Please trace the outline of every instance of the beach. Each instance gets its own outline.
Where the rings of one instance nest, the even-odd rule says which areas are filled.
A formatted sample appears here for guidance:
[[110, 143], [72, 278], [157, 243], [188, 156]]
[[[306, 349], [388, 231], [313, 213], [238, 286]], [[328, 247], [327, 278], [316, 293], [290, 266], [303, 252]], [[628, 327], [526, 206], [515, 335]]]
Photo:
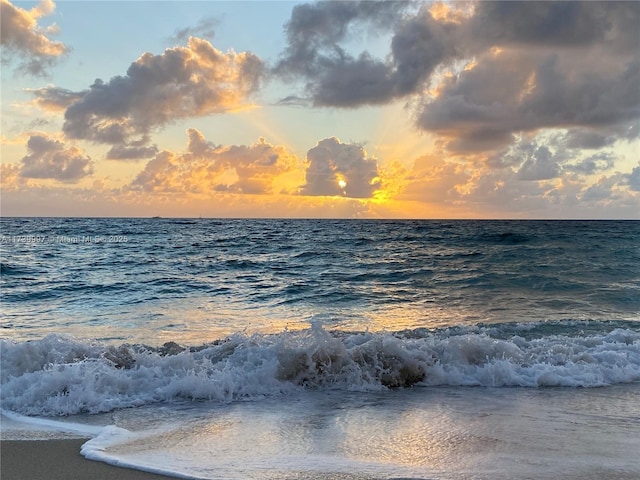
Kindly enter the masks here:
[[170, 478], [165, 476], [153, 474], [131, 469], [112, 466], [105, 463], [87, 460], [80, 454], [80, 448], [88, 439], [62, 439], [60, 440], [9, 440], [0, 442], [0, 479], [5, 480], [84, 480], [88, 479], [101, 480], [158, 480]]

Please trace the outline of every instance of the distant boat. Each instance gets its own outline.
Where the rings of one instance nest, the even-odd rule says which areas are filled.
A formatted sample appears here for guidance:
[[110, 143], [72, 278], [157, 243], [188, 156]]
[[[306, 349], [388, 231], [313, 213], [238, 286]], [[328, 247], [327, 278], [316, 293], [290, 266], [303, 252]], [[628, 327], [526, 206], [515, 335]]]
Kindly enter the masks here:
[[154, 219], [159, 219], [162, 217], [158, 216], [154, 216], [150, 218]]

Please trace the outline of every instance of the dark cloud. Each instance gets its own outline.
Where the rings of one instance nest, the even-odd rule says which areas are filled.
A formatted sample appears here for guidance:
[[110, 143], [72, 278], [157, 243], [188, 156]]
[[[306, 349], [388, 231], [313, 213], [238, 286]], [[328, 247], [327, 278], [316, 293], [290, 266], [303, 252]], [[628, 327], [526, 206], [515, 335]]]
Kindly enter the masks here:
[[277, 101], [274, 105], [281, 106], [309, 107], [311, 101], [307, 98], [294, 95], [289, 95]]
[[30, 153], [21, 159], [21, 166], [20, 175], [25, 178], [53, 179], [65, 182], [74, 182], [92, 174], [93, 170], [93, 161], [75, 146], [67, 146], [62, 142], [53, 139], [44, 134], [30, 136], [27, 146]]
[[516, 172], [514, 179], [521, 181], [532, 181], [547, 180], [562, 177], [565, 173], [574, 175], [585, 176], [591, 175], [611, 169], [614, 165], [617, 157], [611, 152], [598, 152], [585, 157], [581, 148], [568, 147], [567, 135], [561, 133], [544, 139], [541, 144], [534, 140], [521, 139], [505, 150], [488, 156], [485, 165], [495, 170], [503, 169], [507, 171]]
[[365, 104], [379, 104], [388, 102], [392, 96], [393, 86], [388, 68], [386, 65], [370, 57], [366, 52], [356, 59], [348, 56], [343, 56], [339, 59], [331, 62], [327, 62], [321, 74], [317, 78], [316, 82], [308, 84], [308, 90], [313, 99], [314, 105], [323, 106], [355, 107]]
[[[451, 141], [449, 147], [454, 150], [487, 150], [511, 143], [513, 134], [524, 131], [531, 132], [547, 128], [591, 129], [602, 137], [618, 131], [618, 138], [625, 134], [629, 124], [637, 124], [640, 114], [640, 97], [638, 89], [640, 82], [640, 61], [633, 60], [628, 63], [597, 70], [592, 68], [590, 60], [576, 61], [570, 53], [556, 53], [509, 51], [495, 54], [488, 53], [480, 57], [476, 66], [462, 72], [456, 80], [445, 87], [439, 96], [424, 106], [417, 122], [424, 129], [449, 137]], [[590, 141], [598, 140], [592, 134]]]
[[640, 44], [640, 4], [633, 2], [478, 2], [473, 13], [450, 39], [458, 44], [456, 52], [475, 52], [475, 66], [463, 71], [445, 86], [434, 99], [424, 105], [418, 117], [418, 126], [450, 138], [449, 149], [461, 151], [485, 151], [511, 144], [518, 132], [533, 132], [547, 128], [569, 128], [568, 147], [600, 148], [636, 134], [640, 111], [640, 59], [637, 48]]
[[[419, 128], [444, 137], [449, 150], [457, 152], [495, 152], [512, 144], [520, 133], [559, 128], [569, 130], [568, 148], [603, 148], [622, 138], [631, 139], [640, 135], [640, 3], [636, 2], [479, 2], [426, 4], [417, 9], [414, 4], [386, 2], [321, 2], [295, 7], [286, 29], [288, 45], [274, 70], [275, 74], [302, 79], [313, 105], [352, 108], [363, 105], [382, 104], [409, 96], [422, 100], [415, 117]], [[367, 51], [349, 54], [345, 43], [372, 25], [376, 25], [380, 34], [390, 34], [390, 49], [385, 57], [377, 58]], [[439, 74], [448, 69], [452, 74], [443, 80]], [[461, 62], [471, 62], [467, 67], [461, 71]], [[436, 81], [441, 83], [436, 89], [431, 88]]]
[[263, 74], [263, 62], [251, 53], [219, 52], [207, 40], [191, 37], [187, 46], [168, 49], [161, 55], [146, 53], [129, 66], [126, 75], [113, 77], [107, 82], [98, 79], [79, 99], [70, 104], [65, 113], [64, 132], [69, 138], [92, 140], [100, 143], [117, 144], [129, 147], [148, 137], [153, 128], [165, 125], [177, 119], [202, 116], [225, 112], [243, 107], [249, 95], [257, 90]]
[[621, 177], [620, 173], [609, 177], [604, 176], [599, 178], [598, 181], [584, 189], [580, 192], [579, 197], [582, 202], [589, 202], [594, 203], [598, 202], [615, 200], [620, 194], [615, 187], [620, 183]]
[[399, 12], [407, 6], [407, 2], [385, 1], [328, 1], [311, 4], [296, 5], [293, 9], [290, 21], [286, 24], [286, 31], [288, 46], [276, 69], [281, 73], [304, 74], [317, 74], [322, 67], [327, 54], [336, 53], [339, 49], [338, 44], [349, 37], [361, 24], [367, 24], [380, 29], [389, 28], [398, 18]]
[[517, 173], [517, 179], [530, 181], [533, 180], [544, 180], [558, 177], [562, 170], [558, 162], [552, 153], [545, 145], [538, 147], [525, 159]]
[[599, 71], [587, 62], [573, 61], [570, 55], [549, 54], [535, 65], [535, 86], [531, 94], [527, 96], [520, 109], [522, 113], [529, 111], [536, 117], [524, 122], [526, 126], [531, 125], [538, 127], [569, 125], [597, 127], [605, 127], [621, 124], [626, 125], [640, 117], [640, 57], [632, 58], [628, 62], [621, 63], [619, 67], [609, 66]]
[[[439, 65], [455, 57], [457, 47], [450, 37], [455, 36], [458, 26], [452, 22], [439, 22], [434, 19], [427, 5], [417, 9], [421, 4], [408, 2], [374, 2], [368, 1], [356, 2], [329, 1], [295, 6], [286, 30], [288, 46], [274, 70], [277, 75], [303, 78], [306, 82], [307, 91], [316, 106], [356, 107], [361, 105], [382, 104], [420, 91], [430, 76]], [[392, 35], [389, 53], [386, 58], [376, 58], [365, 50], [354, 56], [347, 53], [343, 44], [354, 36], [363, 35], [367, 28], [375, 27], [377, 35], [388, 33]]]
[[579, 161], [578, 163], [565, 166], [565, 170], [583, 175], [592, 175], [609, 169], [614, 166], [616, 158], [614, 154], [606, 152], [595, 154]]
[[370, 198], [381, 186], [376, 159], [366, 158], [366, 153], [360, 145], [341, 143], [337, 138], [333, 137], [319, 141], [317, 145], [307, 152], [306, 182], [301, 192], [304, 195], [342, 196], [354, 198]]
[[130, 146], [118, 144], [113, 146], [107, 153], [106, 158], [112, 160], [138, 160], [152, 157], [158, 153], [158, 149], [155, 145], [149, 146], [144, 145], [136, 146]]
[[640, 192], [640, 164], [636, 167], [634, 167], [631, 173], [626, 175], [626, 182], [631, 190], [636, 192]]
[[[443, 39], [447, 37], [449, 29], [454, 27], [437, 23], [427, 9], [423, 9], [420, 14], [405, 21], [397, 20], [401, 26], [391, 40], [391, 58], [384, 61], [374, 58], [366, 51], [355, 57], [348, 55], [337, 45], [333, 46], [331, 56], [316, 58], [317, 67], [312, 69], [317, 71], [306, 86], [315, 104], [321, 106], [355, 107], [368, 104], [384, 104], [392, 100], [415, 92], [423, 86], [436, 67], [452, 54]], [[402, 11], [402, 5], [396, 5], [392, 15], [399, 16]]]
[[625, 48], [631, 42], [640, 40], [636, 29], [630, 27], [639, 23], [638, 9], [628, 2], [538, 1], [517, 2], [503, 1], [489, 1], [476, 3], [475, 13], [469, 22], [469, 36], [479, 40], [488, 45], [504, 45], [517, 44], [529, 46], [540, 46], [581, 47], [604, 43], [612, 45], [616, 48]]
[[616, 135], [606, 131], [599, 131], [591, 129], [574, 128], [568, 131], [565, 139], [567, 148], [588, 149], [600, 149], [612, 145], [618, 138]]
[[387, 102], [396, 95], [393, 65], [374, 58], [365, 50], [355, 57], [347, 53], [340, 44], [360, 29], [370, 26], [382, 30], [389, 29], [402, 18], [404, 12], [410, 4], [406, 2], [384, 1], [377, 2], [363, 1], [353, 2], [331, 1], [299, 5], [293, 8], [291, 19], [286, 28], [288, 46], [274, 70], [274, 74], [286, 77], [301, 77], [307, 80], [307, 90], [315, 105], [327, 106], [353, 107], [365, 104], [377, 104]]
[[171, 41], [175, 43], [182, 43], [188, 41], [189, 37], [197, 37], [212, 40], [215, 35], [215, 30], [220, 24], [220, 20], [213, 17], [207, 17], [199, 20], [197, 25], [176, 30], [170, 38]]
[[437, 67], [458, 55], [454, 42], [450, 40], [456, 33], [458, 25], [447, 22], [440, 23], [436, 21], [429, 10], [424, 7], [417, 15], [400, 24], [391, 42], [393, 86], [393, 96], [403, 96], [418, 92]]
[[260, 194], [273, 193], [273, 183], [278, 176], [294, 169], [298, 161], [284, 147], [271, 145], [262, 138], [256, 143], [252, 145], [217, 146], [205, 139], [201, 132], [195, 129], [188, 129], [188, 142], [186, 152], [176, 153], [165, 151], [158, 153], [135, 178], [130, 189], [151, 192], [181, 192], [200, 193], [227, 192], [249, 194]]

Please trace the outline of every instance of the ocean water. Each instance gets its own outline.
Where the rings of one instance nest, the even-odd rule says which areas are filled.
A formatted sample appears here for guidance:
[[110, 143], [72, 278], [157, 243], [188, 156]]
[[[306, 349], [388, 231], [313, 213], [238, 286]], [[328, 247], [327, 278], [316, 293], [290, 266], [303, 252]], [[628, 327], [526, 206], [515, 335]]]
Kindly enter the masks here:
[[34, 438], [79, 435], [92, 437], [82, 449], [87, 458], [189, 479], [378, 479], [639, 478], [640, 466], [640, 221], [435, 221], [2, 218], [0, 222], [0, 362], [1, 438]]

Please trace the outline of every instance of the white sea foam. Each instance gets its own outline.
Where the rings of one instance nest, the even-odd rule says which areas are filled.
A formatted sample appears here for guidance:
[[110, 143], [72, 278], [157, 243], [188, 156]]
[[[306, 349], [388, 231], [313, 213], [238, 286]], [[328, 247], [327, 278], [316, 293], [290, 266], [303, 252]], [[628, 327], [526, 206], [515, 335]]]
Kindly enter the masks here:
[[554, 333], [540, 334], [513, 326], [469, 327], [448, 330], [369, 333], [330, 332], [317, 325], [303, 331], [287, 331], [273, 335], [235, 335], [213, 344], [183, 349], [174, 343], [158, 348], [130, 345], [117, 347], [81, 342], [70, 337], [51, 335], [39, 341], [16, 343], [0, 340], [2, 368], [2, 408], [28, 415], [59, 415], [106, 412], [119, 408], [195, 399], [227, 402], [245, 398], [285, 395], [305, 389], [331, 389], [373, 391], [414, 385], [431, 386], [507, 386], [540, 387], [549, 386], [592, 387], [640, 381], [640, 332], [630, 328], [612, 328], [593, 333], [583, 333], [584, 325], [561, 324]]
[[60, 421], [44, 418], [33, 417], [21, 415], [11, 411], [2, 410], [0, 414], [7, 419], [16, 424], [23, 425], [29, 429], [35, 429], [45, 431], [70, 433], [85, 437], [91, 437], [99, 435], [105, 427], [76, 422]]
[[[629, 454], [640, 447], [638, 432], [638, 389], [636, 385], [620, 385], [605, 389], [465, 389], [463, 395], [458, 387], [405, 389], [388, 392], [304, 391], [287, 397], [229, 404], [201, 403], [195, 406], [150, 407], [136, 410], [154, 421], [141, 431], [131, 427], [131, 420], [119, 419], [126, 429], [110, 427], [83, 446], [83, 454], [88, 458], [122, 466], [188, 478], [219, 479], [302, 480], [347, 480], [416, 478], [455, 479], [569, 478], [573, 479], [636, 478], [640, 468], [640, 459]], [[174, 415], [157, 414], [164, 410]]]

